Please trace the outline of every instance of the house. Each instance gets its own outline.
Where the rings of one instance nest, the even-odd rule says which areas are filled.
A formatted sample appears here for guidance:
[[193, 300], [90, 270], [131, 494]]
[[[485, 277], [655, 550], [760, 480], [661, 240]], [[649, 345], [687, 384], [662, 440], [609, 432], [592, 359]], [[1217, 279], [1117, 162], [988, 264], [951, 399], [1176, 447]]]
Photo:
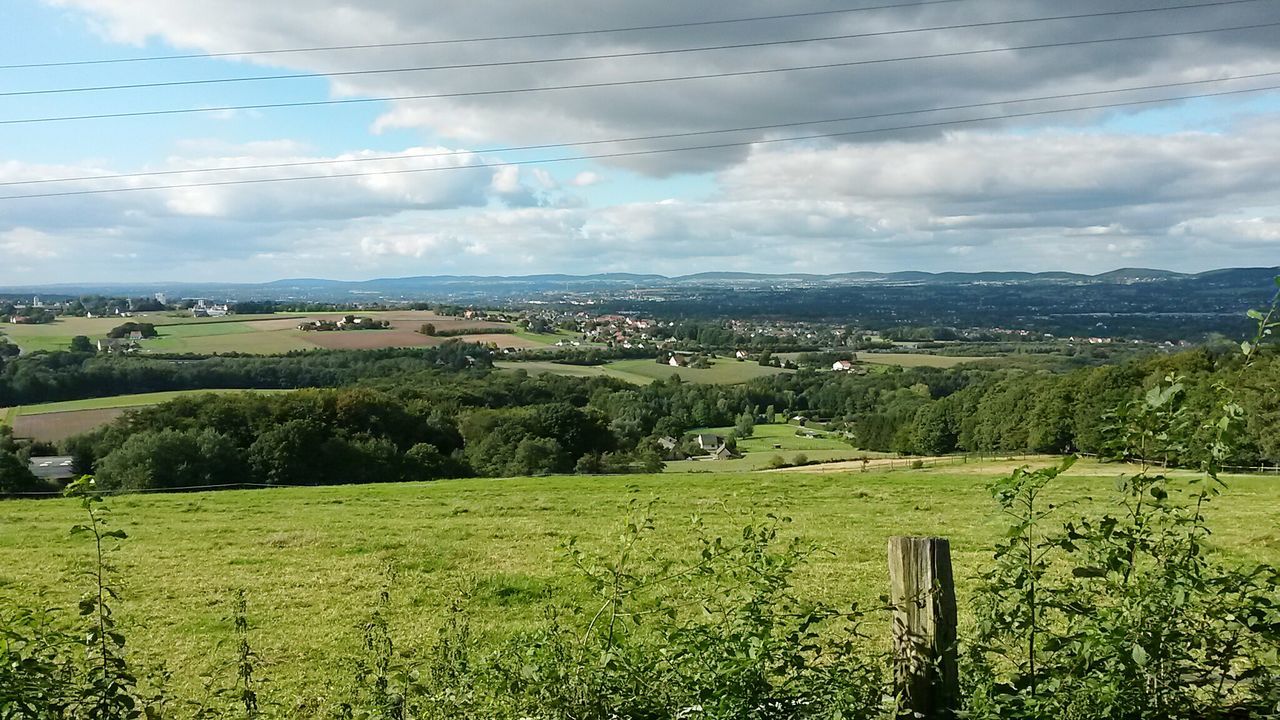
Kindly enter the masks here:
[[715, 460], [727, 460], [742, 457], [731, 450], [725, 445], [721, 444], [712, 454], [712, 458]]
[[130, 332], [129, 339], [131, 341], [139, 341], [143, 339], [143, 332], [136, 330]]
[[108, 353], [121, 353], [132, 352], [138, 348], [137, 344], [129, 339], [106, 338], [97, 340], [96, 345], [97, 352]]
[[671, 367], [687, 367], [689, 363], [686, 356], [678, 355], [672, 355], [668, 362]]
[[852, 360], [842, 360], [835, 361], [832, 366], [832, 371], [837, 372], [849, 372], [853, 370], [854, 366]]
[[724, 436], [710, 433], [700, 433], [695, 436], [698, 447], [702, 450], [712, 451], [725, 444], [725, 440]]
[[34, 456], [28, 459], [28, 468], [37, 478], [52, 480], [64, 480], [72, 478], [75, 474], [72, 468], [73, 460], [72, 456]]
[[743, 350], [737, 350], [735, 353], [735, 359], [740, 360], [746, 360], [749, 356], [747, 352]]

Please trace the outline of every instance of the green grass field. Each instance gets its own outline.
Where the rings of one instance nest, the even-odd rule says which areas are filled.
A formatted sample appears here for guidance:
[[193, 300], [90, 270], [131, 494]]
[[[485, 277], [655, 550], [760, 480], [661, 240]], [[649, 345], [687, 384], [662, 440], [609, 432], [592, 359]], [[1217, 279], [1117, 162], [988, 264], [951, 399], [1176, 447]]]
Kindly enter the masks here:
[[[82, 335], [94, 340], [104, 337], [113, 328], [127, 321], [153, 323], [161, 336], [199, 336], [221, 332], [229, 332], [224, 328], [240, 326], [258, 320], [275, 320], [293, 317], [293, 315], [238, 315], [213, 318], [200, 318], [172, 313], [140, 313], [130, 318], [110, 317], [105, 318], [59, 317], [52, 323], [32, 325], [6, 325], [2, 331], [25, 352], [67, 350], [73, 336]], [[148, 341], [148, 347], [161, 340]], [[166, 347], [163, 351], [173, 351]]]
[[[666, 472], [733, 472], [765, 469], [775, 455], [781, 456], [787, 463], [793, 462], [798, 454], [803, 454], [808, 461], [827, 461], [848, 460], [864, 456], [879, 457], [886, 454], [858, 450], [834, 434], [821, 432], [822, 437], [803, 437], [795, 434], [801, 427], [791, 424], [776, 423], [756, 425], [751, 437], [737, 439], [738, 451], [745, 457], [727, 460], [693, 460], [671, 461], [667, 463]], [[700, 429], [692, 432], [706, 432], [726, 435], [733, 431], [732, 427]]]
[[[140, 313], [129, 318], [114, 317], [102, 318], [60, 317], [51, 323], [35, 325], [6, 325], [1, 330], [25, 352], [67, 350], [74, 336], [83, 335], [93, 340], [103, 338], [113, 328], [127, 321], [153, 323], [159, 336], [139, 342], [139, 353], [224, 353], [271, 354], [328, 347], [393, 347], [419, 345], [424, 338], [414, 332], [425, 322], [433, 322], [442, 328], [475, 327], [477, 322], [437, 316], [432, 313], [415, 311], [358, 312], [358, 314], [391, 321], [392, 329], [379, 331], [372, 345], [363, 344], [375, 337], [362, 330], [357, 338], [353, 333], [311, 333], [298, 330], [295, 324], [304, 319], [338, 319], [345, 313], [284, 314], [252, 314], [207, 318], [200, 318], [172, 313]], [[536, 342], [548, 344], [560, 336], [526, 334], [507, 336], [520, 339], [521, 343]], [[501, 345], [505, 337], [495, 340]]]
[[[940, 535], [952, 539], [962, 616], [969, 614], [972, 584], [1004, 527], [985, 486], [1006, 466], [836, 475], [728, 473], [673, 475], [456, 480], [431, 483], [138, 496], [111, 498], [112, 524], [130, 533], [114, 560], [124, 576], [117, 612], [135, 658], [145, 663], [164, 656], [182, 694], [199, 694], [199, 675], [230, 656], [227, 596], [237, 587], [248, 591], [255, 649], [261, 657], [258, 676], [272, 690], [299, 692], [330, 684], [360, 647], [360, 629], [379, 590], [383, 564], [392, 560], [400, 567], [389, 620], [401, 648], [422, 646], [442, 620], [442, 608], [464, 587], [471, 591], [467, 604], [480, 634], [521, 628], [540, 618], [544, 596], [588, 602], [588, 592], [564, 557], [564, 542], [577, 535], [581, 547], [602, 551], [612, 548], [633, 501], [657, 498], [653, 509], [658, 529], [647, 542], [661, 554], [692, 560], [696, 537], [688, 520], [697, 513], [716, 534], [736, 535], [744, 523], [772, 512], [794, 518], [787, 532], [801, 535], [828, 549], [799, 572], [798, 584], [809, 596], [874, 604], [886, 587], [885, 542], [894, 534]], [[69, 527], [84, 520], [79, 504], [68, 500], [0, 501], [0, 594], [22, 602], [71, 606], [87, 585], [79, 573], [91, 555], [91, 543], [69, 536]], [[1231, 557], [1280, 562], [1280, 485], [1272, 478], [1235, 478], [1228, 493], [1210, 506], [1211, 542]], [[1118, 468], [1081, 463], [1048, 491], [1045, 501], [1108, 497]], [[868, 630], [888, 633], [887, 618], [881, 624]]]

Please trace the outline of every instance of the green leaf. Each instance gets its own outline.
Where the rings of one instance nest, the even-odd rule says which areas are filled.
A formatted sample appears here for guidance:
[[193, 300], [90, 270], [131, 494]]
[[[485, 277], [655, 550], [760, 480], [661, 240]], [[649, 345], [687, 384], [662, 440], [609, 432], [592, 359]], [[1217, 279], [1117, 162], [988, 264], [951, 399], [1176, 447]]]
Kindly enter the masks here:
[[1263, 320], [1264, 316], [1262, 312], [1256, 309], [1249, 309], [1246, 314], [1250, 318], [1256, 320]]
[[1135, 663], [1140, 666], [1145, 666], [1148, 661], [1148, 655], [1144, 649], [1141, 646], [1135, 645], [1132, 650], [1132, 657]]

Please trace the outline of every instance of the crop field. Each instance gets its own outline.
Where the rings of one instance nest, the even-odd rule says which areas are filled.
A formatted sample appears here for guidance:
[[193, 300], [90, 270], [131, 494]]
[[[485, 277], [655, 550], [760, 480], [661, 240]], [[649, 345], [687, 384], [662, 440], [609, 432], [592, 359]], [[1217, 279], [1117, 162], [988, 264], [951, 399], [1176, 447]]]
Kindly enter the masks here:
[[925, 354], [921, 353], [883, 353], [861, 352], [857, 354], [858, 361], [871, 364], [886, 365], [894, 365], [904, 367], [922, 367], [949, 368], [964, 363], [991, 360], [996, 358], [988, 357], [951, 356]]
[[[6, 326], [3, 331], [26, 352], [68, 349], [73, 336], [83, 335], [95, 340], [102, 338], [113, 328], [127, 321], [153, 323], [159, 336], [139, 342], [141, 353], [227, 353], [270, 354], [318, 348], [347, 349], [367, 349], [439, 345], [449, 339], [421, 335], [416, 331], [425, 323], [432, 323], [440, 330], [507, 328], [507, 324], [467, 320], [423, 311], [386, 311], [353, 313], [390, 321], [391, 327], [384, 330], [314, 332], [297, 330], [297, 325], [305, 320], [338, 320], [348, 313], [237, 315], [214, 318], [197, 318], [169, 313], [138, 314], [130, 318], [95, 318], [61, 317], [49, 324]], [[509, 334], [464, 335], [466, 341], [496, 344], [500, 347], [537, 347], [555, 342], [557, 336], [520, 336]]]
[[85, 432], [112, 421], [127, 409], [158, 404], [186, 395], [205, 393], [258, 392], [289, 392], [285, 390], [254, 390], [218, 389], [211, 390], [173, 391], [137, 394], [48, 403], [10, 408], [6, 423], [12, 425], [16, 436], [43, 441], [56, 442], [76, 434]]
[[[203, 673], [226, 662], [232, 651], [228, 598], [236, 588], [246, 588], [259, 677], [268, 688], [300, 692], [334, 683], [361, 648], [361, 625], [376, 602], [386, 562], [397, 564], [389, 620], [399, 648], [424, 647], [443, 620], [442, 608], [461, 595], [478, 634], [513, 631], [539, 621], [546, 600], [591, 605], [591, 593], [565, 556], [565, 542], [577, 536], [579, 547], [602, 554], [612, 550], [634, 500], [651, 505], [656, 527], [634, 554], [641, 558], [651, 551], [685, 565], [696, 561], [695, 514], [713, 534], [736, 535], [744, 524], [772, 513], [793, 518], [783, 534], [803, 536], [824, 548], [796, 578], [802, 591], [810, 597], [875, 604], [886, 585], [885, 542], [895, 534], [941, 535], [952, 539], [962, 619], [969, 617], [972, 586], [1004, 527], [986, 485], [1010, 464], [980, 468], [814, 475], [745, 473], [456, 480], [431, 483], [128, 496], [109, 499], [113, 526], [130, 534], [113, 559], [123, 578], [117, 614], [137, 661], [167, 660], [176, 689], [197, 696]], [[0, 501], [0, 593], [28, 604], [72, 606], [87, 586], [80, 573], [92, 554], [91, 542], [70, 536], [68, 527], [85, 520], [78, 503], [66, 500]], [[1280, 562], [1280, 486], [1271, 478], [1231, 478], [1229, 491], [1208, 508], [1215, 546], [1232, 558]], [[1048, 490], [1045, 501], [1108, 497], [1119, 468], [1082, 463]], [[868, 631], [888, 633], [888, 620], [875, 615]]]
[[124, 413], [128, 408], [119, 407], [44, 413], [30, 415], [19, 413], [13, 424], [13, 430], [16, 437], [55, 443], [75, 435], [84, 433], [111, 422]]

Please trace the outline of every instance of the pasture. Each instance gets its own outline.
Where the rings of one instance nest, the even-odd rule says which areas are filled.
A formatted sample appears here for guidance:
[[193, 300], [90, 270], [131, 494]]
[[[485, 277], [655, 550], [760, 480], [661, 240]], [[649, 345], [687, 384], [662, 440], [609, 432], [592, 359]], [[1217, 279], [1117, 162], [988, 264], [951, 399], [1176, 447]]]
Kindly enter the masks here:
[[[776, 455], [788, 463], [795, 462], [800, 454], [807, 461], [827, 462], [866, 457], [883, 457], [884, 453], [858, 450], [835, 434], [785, 423], [757, 424], [751, 437], [737, 439], [738, 452], [744, 457], [726, 460], [687, 460], [667, 462], [667, 472], [721, 472], [765, 469]], [[733, 426], [692, 431], [727, 435], [735, 430]]]
[[[388, 620], [400, 648], [424, 647], [444, 618], [442, 608], [461, 595], [479, 635], [517, 630], [539, 621], [545, 600], [591, 605], [590, 592], [566, 559], [565, 544], [572, 536], [589, 552], [610, 552], [631, 512], [629, 502], [650, 502], [657, 528], [636, 551], [637, 558], [653, 551], [685, 565], [695, 561], [696, 534], [689, 519], [698, 514], [711, 532], [735, 536], [744, 524], [773, 513], [793, 518], [785, 533], [800, 535], [826, 548], [799, 572], [798, 585], [811, 597], [875, 604], [886, 585], [885, 541], [894, 534], [942, 535], [953, 541], [962, 620], [968, 615], [972, 588], [1004, 526], [986, 487], [996, 474], [1010, 470], [1003, 465], [844, 474], [728, 473], [458, 480], [427, 483], [130, 496], [111, 498], [112, 526], [130, 534], [114, 557], [123, 579], [117, 613], [135, 658], [144, 662], [166, 658], [175, 686], [189, 696], [200, 693], [200, 674], [226, 662], [232, 650], [228, 599], [235, 588], [247, 589], [254, 647], [261, 659], [258, 674], [270, 689], [306, 695], [306, 688], [338, 683], [361, 645], [361, 626], [375, 603], [387, 561], [398, 565]], [[0, 594], [20, 602], [73, 607], [86, 582], [79, 574], [92, 554], [91, 542], [69, 536], [68, 527], [85, 519], [78, 503], [67, 500], [0, 501]], [[1229, 478], [1230, 490], [1208, 507], [1215, 548], [1232, 558], [1280, 563], [1280, 486], [1271, 478]], [[1078, 500], [1071, 514], [1109, 496], [1119, 467], [1082, 463], [1048, 489], [1046, 501]]]
[[[456, 317], [437, 315], [428, 311], [384, 311], [380, 312], [245, 315], [199, 318], [171, 313], [140, 313], [128, 318], [99, 318], [59, 317], [52, 323], [37, 325], [9, 325], [2, 330], [25, 352], [68, 349], [73, 336], [84, 335], [93, 340], [104, 338], [111, 329], [127, 321], [155, 324], [158, 336], [139, 342], [140, 353], [222, 353], [271, 354], [320, 348], [341, 349], [369, 349], [439, 345], [449, 338], [424, 336], [416, 331], [425, 323], [434, 324], [438, 330], [478, 330], [511, 328], [508, 324], [469, 320]], [[297, 330], [298, 323], [311, 320], [338, 320], [348, 313], [390, 321], [389, 329], [321, 332]], [[464, 341], [496, 344], [500, 347], [537, 347], [555, 342], [557, 336], [534, 336], [490, 333], [462, 336]]]
[[112, 421], [127, 409], [158, 404], [169, 401], [181, 396], [205, 393], [260, 392], [289, 392], [285, 390], [260, 390], [214, 389], [209, 390], [171, 391], [93, 398], [80, 400], [56, 402], [10, 408], [8, 417], [0, 413], [13, 428], [16, 436], [40, 441], [55, 442], [88, 431]]

